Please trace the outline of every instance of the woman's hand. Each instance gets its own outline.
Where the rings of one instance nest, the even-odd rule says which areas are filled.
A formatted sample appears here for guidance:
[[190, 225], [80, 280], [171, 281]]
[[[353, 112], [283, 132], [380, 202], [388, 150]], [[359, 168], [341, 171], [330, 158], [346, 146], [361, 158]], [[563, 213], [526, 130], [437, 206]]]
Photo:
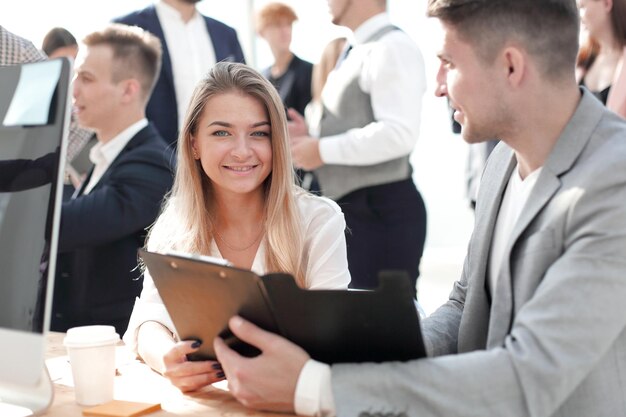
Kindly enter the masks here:
[[200, 346], [200, 342], [196, 341], [183, 341], [175, 344], [163, 357], [163, 375], [170, 380], [172, 384], [184, 392], [194, 391], [226, 378], [219, 362], [215, 361], [189, 361], [186, 355], [196, 352]]

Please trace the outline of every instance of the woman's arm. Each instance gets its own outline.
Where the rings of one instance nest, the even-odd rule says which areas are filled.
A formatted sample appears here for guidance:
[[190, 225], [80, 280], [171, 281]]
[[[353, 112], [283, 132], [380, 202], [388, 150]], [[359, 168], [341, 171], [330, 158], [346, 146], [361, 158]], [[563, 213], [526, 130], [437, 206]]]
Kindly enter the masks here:
[[171, 350], [176, 344], [174, 336], [170, 330], [162, 324], [155, 321], [148, 321], [139, 326], [137, 337], [137, 348], [139, 356], [153, 369], [162, 374], [165, 372], [164, 355]]

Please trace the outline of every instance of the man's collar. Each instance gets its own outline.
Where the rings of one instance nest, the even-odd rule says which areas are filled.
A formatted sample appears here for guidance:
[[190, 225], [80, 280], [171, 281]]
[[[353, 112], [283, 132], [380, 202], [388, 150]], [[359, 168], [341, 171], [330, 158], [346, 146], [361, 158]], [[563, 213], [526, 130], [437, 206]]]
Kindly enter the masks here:
[[[156, 9], [158, 14], [165, 17], [169, 19], [174, 19], [178, 20], [183, 21], [181, 14], [178, 10], [162, 0], [155, 4]], [[193, 15], [189, 22], [193, 21], [194, 19], [198, 18], [199, 14], [196, 9]]]
[[95, 145], [94, 145], [90, 151], [90, 159], [95, 163], [103, 158], [111, 162], [136, 134], [148, 125], [148, 122], [146, 118], [142, 118], [142, 119], [134, 123], [119, 133], [112, 139], [105, 143], [99, 142]]
[[564, 172], [570, 169], [591, 138], [592, 134], [600, 120], [607, 111], [604, 105], [599, 101], [584, 87], [580, 87], [581, 93], [581, 97], [577, 107], [574, 113], [566, 125], [544, 165], [549, 167], [555, 175], [559, 175]]

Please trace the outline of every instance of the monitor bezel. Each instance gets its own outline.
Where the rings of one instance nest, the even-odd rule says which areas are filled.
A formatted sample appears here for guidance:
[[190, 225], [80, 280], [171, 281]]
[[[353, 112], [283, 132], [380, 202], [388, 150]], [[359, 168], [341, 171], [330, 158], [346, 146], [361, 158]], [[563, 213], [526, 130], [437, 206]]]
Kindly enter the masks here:
[[[0, 327], [0, 339], [2, 343], [0, 350], [0, 404], [5, 403], [27, 408], [34, 414], [42, 413], [51, 404], [53, 396], [53, 387], [45, 365], [46, 339], [50, 326], [55, 273], [62, 200], [64, 172], [71, 111], [71, 97], [72, 59], [63, 57], [54, 59], [62, 61], [61, 72], [56, 91], [58, 99], [54, 124], [62, 121], [62, 132], [60, 140], [59, 163], [55, 189], [47, 280], [43, 319], [43, 328], [41, 332], [31, 332]], [[36, 65], [39, 63], [21, 64], [22, 65]], [[64, 110], [59, 116], [58, 110]]]

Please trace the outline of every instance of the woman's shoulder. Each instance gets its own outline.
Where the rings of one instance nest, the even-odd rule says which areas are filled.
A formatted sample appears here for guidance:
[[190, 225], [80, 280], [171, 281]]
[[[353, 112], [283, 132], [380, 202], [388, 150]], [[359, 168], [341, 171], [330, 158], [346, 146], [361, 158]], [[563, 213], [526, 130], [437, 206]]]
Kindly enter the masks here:
[[160, 213], [150, 229], [147, 245], [148, 250], [157, 250], [171, 249], [174, 247], [173, 243], [180, 233], [181, 229], [180, 217], [177, 213], [176, 204], [176, 200], [170, 197], [162, 208]]
[[311, 219], [315, 217], [325, 216], [329, 217], [336, 216], [343, 216], [341, 208], [332, 200], [326, 197], [318, 196], [302, 190], [296, 193], [296, 200], [301, 214], [304, 220]]

